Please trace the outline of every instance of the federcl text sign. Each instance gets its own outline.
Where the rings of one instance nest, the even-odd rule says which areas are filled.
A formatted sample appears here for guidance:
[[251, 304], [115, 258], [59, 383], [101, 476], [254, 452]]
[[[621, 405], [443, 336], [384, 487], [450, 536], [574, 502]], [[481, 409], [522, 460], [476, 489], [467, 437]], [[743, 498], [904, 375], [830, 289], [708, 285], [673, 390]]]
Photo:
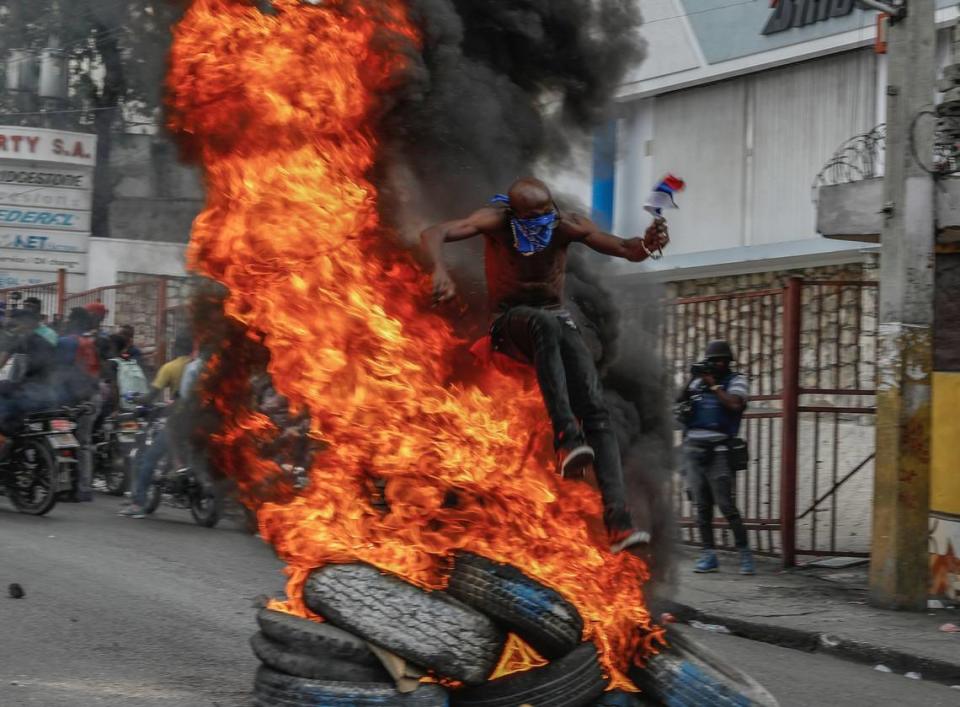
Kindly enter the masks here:
[[0, 206], [0, 225], [18, 227], [37, 227], [49, 230], [59, 231], [63, 230], [90, 233], [90, 212], [81, 210], [37, 209], [26, 207], [10, 207]]

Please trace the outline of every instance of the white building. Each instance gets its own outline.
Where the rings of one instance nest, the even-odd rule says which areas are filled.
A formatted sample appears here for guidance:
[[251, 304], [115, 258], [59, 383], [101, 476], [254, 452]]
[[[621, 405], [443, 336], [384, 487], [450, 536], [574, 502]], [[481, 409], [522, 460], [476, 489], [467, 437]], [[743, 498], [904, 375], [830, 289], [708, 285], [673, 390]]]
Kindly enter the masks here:
[[[761, 0], [642, 0], [644, 23], [641, 32], [648, 45], [647, 59], [630, 73], [620, 92], [614, 149], [610, 150], [611, 135], [598, 137], [592, 174], [580, 174], [579, 195], [620, 234], [638, 233], [650, 220], [642, 208], [645, 195], [664, 174], [672, 173], [687, 181], [687, 190], [679, 196], [680, 211], [669, 213], [673, 240], [667, 258], [626, 271], [658, 272], [659, 279], [673, 282], [735, 274], [779, 271], [864, 262], [864, 244], [822, 239], [816, 232], [811, 183], [840, 144], [883, 123], [886, 56], [875, 52], [877, 12], [855, 8], [853, 0], [782, 0], [774, 10]], [[941, 28], [958, 16], [956, 6], [941, 0], [937, 18]], [[946, 62], [947, 38], [945, 30], [941, 35], [941, 55]], [[615, 155], [615, 164], [607, 164], [606, 154]]]

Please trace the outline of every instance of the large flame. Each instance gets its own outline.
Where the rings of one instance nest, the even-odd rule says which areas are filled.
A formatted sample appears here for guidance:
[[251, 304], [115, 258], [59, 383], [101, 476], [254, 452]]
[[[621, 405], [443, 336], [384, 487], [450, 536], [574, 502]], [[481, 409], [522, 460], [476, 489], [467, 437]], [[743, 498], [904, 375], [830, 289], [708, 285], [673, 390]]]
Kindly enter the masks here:
[[[310, 485], [281, 502], [259, 503], [260, 531], [288, 564], [290, 610], [306, 614], [300, 591], [309, 571], [325, 564], [363, 560], [428, 588], [443, 588], [451, 554], [463, 549], [517, 566], [572, 600], [585, 620], [585, 638], [596, 641], [615, 686], [630, 687], [623, 673], [632, 657], [648, 653], [660, 630], [652, 625], [641, 593], [648, 571], [640, 559], [606, 552], [598, 494], [585, 485], [557, 480], [550, 461], [549, 429], [534, 382], [508, 378], [494, 371], [482, 371], [472, 383], [451, 383], [453, 352], [461, 346], [447, 322], [426, 308], [428, 282], [378, 222], [377, 192], [366, 176], [378, 156], [374, 129], [381, 96], [404, 77], [419, 41], [403, 0], [342, 0], [313, 7], [294, 0], [275, 0], [276, 15], [265, 14], [241, 0], [195, 0], [176, 29], [168, 83], [171, 129], [198, 151], [205, 169], [208, 201], [192, 232], [191, 267], [230, 288], [225, 311], [268, 347], [273, 381], [295, 408], [310, 411], [312, 434], [323, 446], [310, 471]], [[257, 485], [278, 475], [275, 463], [261, 458], [256, 442], [272, 433], [270, 420], [236, 401], [246, 382], [236, 379], [215, 395], [228, 423], [218, 439], [228, 470], [253, 502]], [[371, 505], [371, 483], [384, 480], [388, 513]], [[216, 363], [229, 366], [229, 350]]]

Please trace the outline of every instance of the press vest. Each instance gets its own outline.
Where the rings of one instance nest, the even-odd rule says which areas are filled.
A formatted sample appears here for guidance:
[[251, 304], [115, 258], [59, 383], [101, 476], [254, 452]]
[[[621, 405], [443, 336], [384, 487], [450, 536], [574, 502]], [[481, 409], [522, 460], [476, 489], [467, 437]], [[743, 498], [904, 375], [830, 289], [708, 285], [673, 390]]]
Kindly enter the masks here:
[[[732, 411], [725, 408], [717, 395], [712, 391], [707, 390], [700, 394], [698, 399], [693, 399], [693, 414], [687, 429], [699, 429], [719, 432], [733, 438], [738, 434], [744, 410]], [[726, 391], [731, 381], [739, 374], [731, 372], [720, 381], [719, 385]]]

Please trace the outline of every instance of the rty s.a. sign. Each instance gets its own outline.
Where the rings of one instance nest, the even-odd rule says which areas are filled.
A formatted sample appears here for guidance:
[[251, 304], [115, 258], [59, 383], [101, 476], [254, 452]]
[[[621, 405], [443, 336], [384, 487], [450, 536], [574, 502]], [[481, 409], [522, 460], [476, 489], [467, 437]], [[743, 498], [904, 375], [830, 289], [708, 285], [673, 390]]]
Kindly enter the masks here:
[[776, 0], [775, 8], [762, 31], [763, 35], [775, 34], [796, 27], [800, 27], [828, 20], [832, 18], [844, 17], [851, 14], [855, 7], [855, 0]]

